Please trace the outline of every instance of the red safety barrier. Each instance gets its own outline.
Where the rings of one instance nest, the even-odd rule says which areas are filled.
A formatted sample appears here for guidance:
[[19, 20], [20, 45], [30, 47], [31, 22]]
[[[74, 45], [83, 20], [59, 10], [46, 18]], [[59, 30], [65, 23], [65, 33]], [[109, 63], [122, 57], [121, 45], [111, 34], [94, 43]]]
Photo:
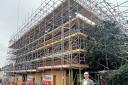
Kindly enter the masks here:
[[24, 85], [24, 82], [22, 81], [21, 85]]
[[35, 85], [35, 83], [33, 82], [31, 82], [30, 85]]
[[12, 84], [13, 85], [15, 85], [15, 81], [13, 79]]
[[100, 80], [100, 85], [105, 85], [105, 83], [103, 79]]
[[7, 83], [8, 81], [8, 85], [10, 85], [10, 81], [8, 79]]
[[43, 81], [43, 85], [52, 85], [52, 82], [50, 81]]

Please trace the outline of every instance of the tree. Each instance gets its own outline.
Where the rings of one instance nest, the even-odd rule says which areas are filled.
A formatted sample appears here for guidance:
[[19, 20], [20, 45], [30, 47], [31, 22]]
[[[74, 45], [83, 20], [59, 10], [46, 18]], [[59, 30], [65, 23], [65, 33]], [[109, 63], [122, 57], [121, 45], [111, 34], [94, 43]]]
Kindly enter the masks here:
[[93, 27], [89, 27], [86, 32], [86, 33], [88, 36], [85, 41], [86, 42], [85, 46], [86, 44], [86, 51], [87, 49], [86, 55], [87, 55], [86, 59], [88, 64], [92, 67], [94, 67], [98, 69], [98, 70], [109, 69], [117, 69], [117, 67], [119, 67], [121, 63], [120, 64], [121, 60], [122, 54], [121, 44], [122, 46], [125, 42], [123, 41], [125, 41], [124, 36], [125, 36], [122, 31], [121, 29], [121, 25], [118, 24], [120, 23], [108, 21], [104, 21], [100, 23], [100, 24]]
[[127, 85], [128, 83], [128, 64], [126, 64], [122, 66], [118, 69], [120, 70], [114, 71], [110, 74], [112, 75], [108, 77], [108, 84], [106, 85]]

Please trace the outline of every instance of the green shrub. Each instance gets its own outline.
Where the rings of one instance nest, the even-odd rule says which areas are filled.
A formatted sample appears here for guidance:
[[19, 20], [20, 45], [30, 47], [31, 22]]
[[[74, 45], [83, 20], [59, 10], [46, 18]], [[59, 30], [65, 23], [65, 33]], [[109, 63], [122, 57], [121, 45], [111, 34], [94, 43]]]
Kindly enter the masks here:
[[122, 66], [119, 68], [119, 70], [112, 72], [111, 76], [109, 76], [108, 80], [108, 84], [106, 85], [128, 85], [128, 64], [126, 64]]

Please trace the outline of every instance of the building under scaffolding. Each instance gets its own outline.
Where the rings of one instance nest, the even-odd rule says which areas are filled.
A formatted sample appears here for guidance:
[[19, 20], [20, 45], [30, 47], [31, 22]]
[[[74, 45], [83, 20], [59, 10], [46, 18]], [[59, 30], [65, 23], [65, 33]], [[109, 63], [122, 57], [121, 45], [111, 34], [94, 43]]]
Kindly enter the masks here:
[[86, 0], [58, 0], [58, 2], [57, 2], [53, 0], [50, 0], [46, 3], [41, 5], [35, 12], [36, 13], [31, 16], [33, 17], [28, 20], [28, 23], [24, 25], [20, 32], [19, 32], [10, 40], [10, 44], [9, 46], [10, 50], [9, 52], [11, 56], [10, 55], [10, 60], [11, 60], [15, 63], [6, 66], [6, 73], [11, 76], [11, 80], [12, 79], [19, 84], [18, 85], [23, 81], [27, 81], [29, 80], [33, 82], [38, 82], [46, 80], [51, 80], [52, 84], [53, 85], [77, 85], [81, 82], [83, 70], [89, 66], [86, 63], [86, 55], [85, 38], [87, 37], [86, 32], [86, 31], [90, 26], [94, 26], [99, 23], [100, 20], [109, 18], [114, 20], [114, 17], [111, 17], [107, 15], [104, 15], [104, 11], [99, 8], [101, 10], [96, 12], [97, 8], [94, 9], [91, 5], [88, 5], [92, 2], [88, 3], [84, 1]]

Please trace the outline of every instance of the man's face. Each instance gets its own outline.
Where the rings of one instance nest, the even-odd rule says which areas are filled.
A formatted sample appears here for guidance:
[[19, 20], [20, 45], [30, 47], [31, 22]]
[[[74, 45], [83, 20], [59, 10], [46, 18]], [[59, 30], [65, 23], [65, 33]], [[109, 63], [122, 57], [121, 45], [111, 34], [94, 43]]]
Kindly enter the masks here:
[[84, 74], [84, 78], [87, 79], [89, 78], [89, 74]]

